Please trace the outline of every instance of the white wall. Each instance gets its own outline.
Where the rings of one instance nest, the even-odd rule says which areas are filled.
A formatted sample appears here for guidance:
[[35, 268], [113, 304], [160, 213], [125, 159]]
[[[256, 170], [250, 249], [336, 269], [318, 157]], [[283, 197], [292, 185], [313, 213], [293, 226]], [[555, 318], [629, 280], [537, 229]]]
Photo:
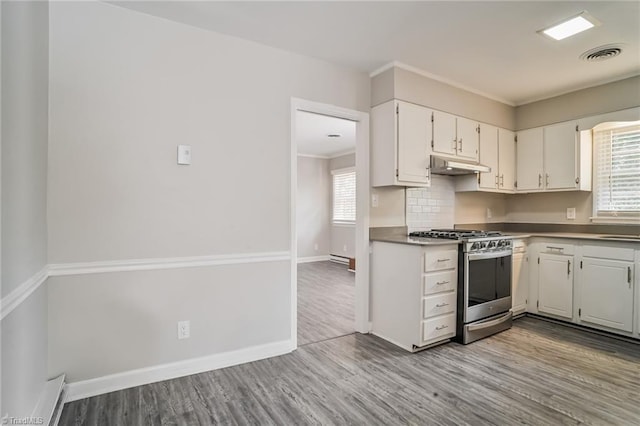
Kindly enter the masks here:
[[298, 156], [297, 185], [296, 211], [297, 215], [296, 221], [298, 246], [298, 258], [304, 258], [330, 255], [331, 227], [331, 199], [332, 183], [329, 168], [329, 159]]
[[[20, 286], [43, 269], [47, 262], [47, 230], [46, 217], [48, 100], [48, 4], [44, 2], [1, 2], [2, 100], [2, 292], [3, 302], [21, 290]], [[14, 417], [31, 416], [47, 376], [47, 291], [45, 283], [1, 320], [2, 349], [1, 415], [8, 414]]]
[[[49, 255], [52, 263], [79, 262], [288, 251], [290, 235], [289, 209], [290, 167], [290, 116], [291, 96], [363, 111], [369, 108], [369, 76], [306, 57], [149, 16], [104, 3], [51, 3], [51, 122], [49, 168]], [[114, 273], [59, 277], [51, 280], [49, 309], [51, 325], [49, 358], [52, 372], [65, 370], [74, 381], [161, 362], [170, 362], [290, 338], [290, 265], [286, 262], [256, 262], [232, 269], [226, 266], [176, 270], [172, 273]], [[178, 341], [175, 336], [177, 315], [191, 315], [192, 338]], [[183, 143], [193, 145], [193, 165], [176, 166], [176, 145]], [[84, 321], [101, 331], [93, 335]], [[146, 343], [127, 349], [138, 338]]]

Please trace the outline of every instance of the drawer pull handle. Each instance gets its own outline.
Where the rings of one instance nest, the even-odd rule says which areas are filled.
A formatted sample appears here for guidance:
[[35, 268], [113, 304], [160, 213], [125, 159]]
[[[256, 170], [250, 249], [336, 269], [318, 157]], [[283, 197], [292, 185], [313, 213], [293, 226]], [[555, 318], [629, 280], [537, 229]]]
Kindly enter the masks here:
[[632, 274], [631, 267], [628, 267], [627, 280], [628, 280], [629, 288], [631, 288], [632, 276]]
[[445, 262], [450, 261], [450, 259], [437, 259], [437, 262]]
[[445, 329], [449, 327], [446, 325], [441, 325], [443, 326], [436, 327], [435, 330], [439, 331]]
[[436, 308], [440, 308], [450, 305], [447, 303], [442, 303], [440, 304], [436, 304], [435, 306]]
[[442, 285], [447, 284], [450, 282], [448, 281], [442, 281], [440, 282], [436, 282], [436, 285]]

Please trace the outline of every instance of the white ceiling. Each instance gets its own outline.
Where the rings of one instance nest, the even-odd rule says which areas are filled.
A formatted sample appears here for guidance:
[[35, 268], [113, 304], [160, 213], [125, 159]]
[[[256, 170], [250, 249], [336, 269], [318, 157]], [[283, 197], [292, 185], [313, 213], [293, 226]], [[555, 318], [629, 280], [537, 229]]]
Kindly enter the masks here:
[[[128, 1], [113, 3], [138, 11], [337, 63], [369, 73], [392, 61], [397, 61], [422, 70], [460, 87], [466, 88], [512, 105], [518, 105], [640, 74], [640, 1], [634, 1], [472, 1], [374, 2], [366, 1], [344, 2], [278, 2]], [[553, 41], [535, 32], [584, 10], [600, 21], [602, 25], [562, 41]], [[623, 54], [607, 61], [588, 63], [579, 59], [580, 54], [595, 47], [612, 43], [625, 43]]]
[[[328, 158], [334, 157], [346, 153], [355, 151], [356, 123], [348, 120], [301, 111], [297, 111], [296, 116], [296, 138], [299, 154]], [[327, 136], [329, 134], [340, 134], [340, 138], [331, 138]]]

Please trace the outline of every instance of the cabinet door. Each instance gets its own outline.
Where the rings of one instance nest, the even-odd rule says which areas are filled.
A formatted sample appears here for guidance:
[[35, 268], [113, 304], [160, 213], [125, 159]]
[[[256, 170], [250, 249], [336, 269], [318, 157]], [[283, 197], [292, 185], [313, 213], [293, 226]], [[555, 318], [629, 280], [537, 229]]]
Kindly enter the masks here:
[[429, 181], [429, 177], [428, 170], [429, 166], [428, 147], [431, 137], [431, 128], [430, 111], [424, 107], [404, 102], [398, 102], [397, 117], [398, 115], [397, 138], [398, 180], [403, 182], [426, 183]]
[[455, 155], [457, 146], [456, 129], [456, 117], [450, 114], [438, 111], [434, 111], [433, 114], [434, 118], [433, 123], [433, 151], [438, 153], [450, 155]]
[[633, 273], [634, 266], [632, 262], [591, 258], [584, 257], [583, 262], [583, 271], [580, 286], [581, 311], [580, 320], [625, 331], [632, 332], [633, 318]]
[[527, 301], [529, 288], [528, 281], [528, 276], [529, 272], [528, 265], [528, 255], [525, 253], [515, 253], [512, 257], [512, 309], [514, 314], [518, 314], [526, 311]]
[[491, 168], [491, 172], [480, 173], [480, 187], [487, 189], [497, 189], [498, 167], [498, 129], [497, 127], [485, 124], [480, 124], [480, 134], [479, 157], [480, 163]]
[[505, 129], [498, 129], [498, 159], [499, 171], [498, 188], [506, 190], [514, 190], [515, 174], [516, 154], [515, 133]]
[[545, 189], [573, 189], [576, 187], [577, 169], [577, 134], [575, 122], [566, 122], [550, 126], [544, 127], [544, 153]]
[[535, 128], [518, 132], [517, 139], [516, 161], [517, 191], [534, 191], [543, 189], [543, 128]]
[[570, 319], [573, 317], [573, 256], [542, 253], [540, 254], [538, 308], [539, 311]]
[[476, 161], [478, 160], [478, 148], [479, 144], [478, 123], [474, 121], [461, 117], [457, 117], [456, 121], [457, 123], [457, 139], [458, 143], [457, 148], [457, 155], [460, 157]]

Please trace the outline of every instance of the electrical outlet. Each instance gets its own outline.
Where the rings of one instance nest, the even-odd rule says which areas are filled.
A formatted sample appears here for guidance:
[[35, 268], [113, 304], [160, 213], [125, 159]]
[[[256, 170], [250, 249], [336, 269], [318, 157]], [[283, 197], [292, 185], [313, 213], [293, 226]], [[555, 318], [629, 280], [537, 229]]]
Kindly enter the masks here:
[[487, 207], [486, 212], [487, 219], [491, 219], [492, 217], [492, 211], [489, 207], [488, 209]]
[[190, 321], [186, 320], [188, 321], [179, 321], [177, 326], [178, 332], [178, 339], [186, 339], [190, 337]]
[[567, 208], [566, 213], [566, 218], [570, 220], [575, 220], [576, 218], [576, 209], [574, 208]]
[[379, 201], [378, 194], [372, 194], [371, 197], [371, 206], [374, 208], [378, 207], [379, 203]]
[[318, 243], [315, 243], [314, 245], [314, 249], [316, 252], [319, 248], [319, 247]]
[[347, 245], [344, 245], [343, 248], [343, 252], [346, 252], [347, 250]]

